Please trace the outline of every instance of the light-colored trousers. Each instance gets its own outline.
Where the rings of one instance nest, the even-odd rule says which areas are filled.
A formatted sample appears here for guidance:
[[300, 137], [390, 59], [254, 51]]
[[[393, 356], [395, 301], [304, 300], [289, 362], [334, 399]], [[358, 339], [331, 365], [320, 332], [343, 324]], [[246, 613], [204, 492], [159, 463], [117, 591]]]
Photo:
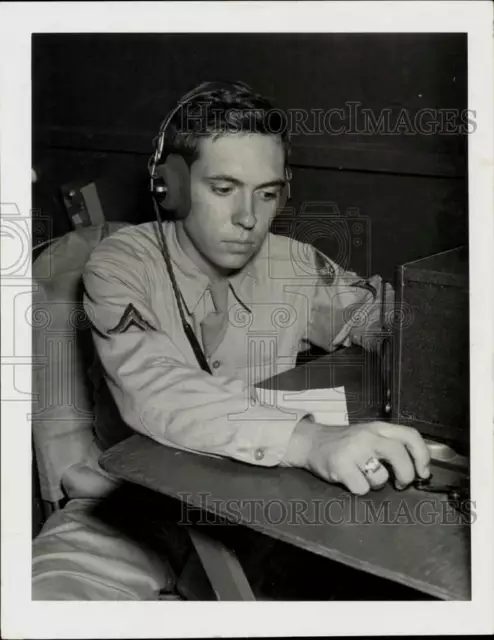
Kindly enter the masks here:
[[170, 570], [164, 559], [151, 550], [140, 545], [134, 540], [124, 535], [114, 527], [102, 522], [90, 512], [98, 501], [93, 499], [72, 499], [63, 509], [52, 514], [33, 543], [33, 567], [32, 600], [97, 600], [102, 601], [125, 600], [158, 600], [160, 590], [169, 587]]

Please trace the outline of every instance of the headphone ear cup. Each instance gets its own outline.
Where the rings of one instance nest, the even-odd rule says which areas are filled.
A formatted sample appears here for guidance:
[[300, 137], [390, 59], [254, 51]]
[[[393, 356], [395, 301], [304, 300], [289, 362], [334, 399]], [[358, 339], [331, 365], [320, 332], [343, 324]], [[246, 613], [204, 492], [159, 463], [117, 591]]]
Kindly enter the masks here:
[[190, 173], [187, 164], [182, 156], [175, 154], [170, 154], [164, 163], [156, 167], [156, 171], [159, 177], [163, 179], [167, 188], [167, 192], [165, 198], [160, 202], [160, 206], [166, 211], [173, 214], [174, 219], [183, 219], [188, 215], [191, 206], [190, 187]]

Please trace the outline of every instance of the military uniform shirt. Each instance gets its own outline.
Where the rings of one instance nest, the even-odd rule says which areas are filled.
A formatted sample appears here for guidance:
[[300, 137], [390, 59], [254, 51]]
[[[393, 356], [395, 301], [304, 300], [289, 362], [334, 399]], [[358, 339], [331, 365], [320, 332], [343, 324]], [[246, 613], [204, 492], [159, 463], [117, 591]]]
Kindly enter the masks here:
[[[259, 401], [255, 389], [256, 383], [294, 367], [298, 352], [311, 343], [330, 351], [341, 345], [359, 344], [365, 347], [376, 345], [382, 333], [383, 285], [380, 276], [373, 276], [364, 287], [354, 285], [362, 280], [354, 273], [346, 271], [311, 246], [286, 237], [269, 234], [258, 253], [244, 268], [229, 279], [226, 331], [220, 344], [208, 358], [212, 375], [200, 369], [191, 346], [183, 330], [177, 304], [159, 244], [156, 222], [123, 228], [104, 240], [92, 253], [84, 272], [84, 307], [92, 323], [95, 346], [103, 368], [106, 382], [122, 418], [132, 429], [166, 445], [212, 455], [225, 456], [256, 465], [274, 466], [282, 461], [294, 429], [306, 412], [282, 409]], [[201, 344], [201, 323], [214, 309], [209, 280], [182, 250], [178, 242], [174, 222], [165, 222], [163, 228], [176, 279], [182, 296], [185, 315]], [[384, 297], [386, 310], [393, 301], [393, 290], [387, 285]]]

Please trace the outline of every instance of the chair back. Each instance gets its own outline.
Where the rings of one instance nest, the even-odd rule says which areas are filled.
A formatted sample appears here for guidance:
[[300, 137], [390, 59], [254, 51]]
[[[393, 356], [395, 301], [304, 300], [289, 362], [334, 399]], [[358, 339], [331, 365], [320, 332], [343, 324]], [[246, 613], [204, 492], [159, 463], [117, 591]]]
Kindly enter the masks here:
[[95, 357], [89, 321], [84, 311], [82, 300], [82, 276], [85, 265], [94, 248], [107, 236], [129, 224], [120, 222], [110, 222], [104, 224], [79, 228], [51, 242], [33, 259], [32, 274], [34, 288], [32, 312], [33, 342], [33, 413], [32, 418], [33, 440], [39, 474], [40, 489], [43, 500], [55, 503], [66, 497], [63, 490], [62, 479], [69, 468], [84, 463], [94, 442], [94, 404], [92, 384], [89, 377], [90, 368], [94, 365]]

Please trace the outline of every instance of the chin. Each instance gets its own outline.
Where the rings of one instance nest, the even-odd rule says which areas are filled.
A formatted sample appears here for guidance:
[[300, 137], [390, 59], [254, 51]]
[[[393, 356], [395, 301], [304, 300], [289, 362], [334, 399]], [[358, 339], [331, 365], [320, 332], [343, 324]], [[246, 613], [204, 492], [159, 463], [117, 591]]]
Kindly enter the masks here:
[[251, 255], [246, 256], [244, 255], [231, 255], [222, 257], [222, 260], [216, 263], [218, 268], [225, 270], [239, 270], [243, 268], [251, 259]]

